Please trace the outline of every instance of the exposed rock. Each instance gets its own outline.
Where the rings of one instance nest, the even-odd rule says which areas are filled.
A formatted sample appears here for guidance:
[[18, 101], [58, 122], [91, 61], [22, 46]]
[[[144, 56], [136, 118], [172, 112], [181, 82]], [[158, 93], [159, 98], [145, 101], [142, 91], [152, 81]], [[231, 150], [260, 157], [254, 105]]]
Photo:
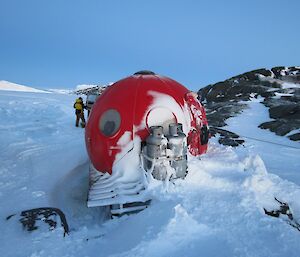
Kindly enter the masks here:
[[283, 66], [279, 66], [277, 67], [273, 67], [271, 70], [274, 74], [276, 78], [280, 78], [281, 76], [281, 71], [285, 69], [285, 67]]
[[[270, 118], [275, 120], [262, 123], [259, 127], [264, 129], [268, 129], [278, 135], [284, 136], [293, 130], [300, 128], [300, 67], [290, 67], [278, 66], [270, 70], [264, 69], [258, 69], [236, 76], [224, 81], [203, 88], [198, 91], [199, 99], [204, 105], [207, 111], [207, 116], [210, 126], [217, 127], [222, 127], [226, 125], [226, 120], [231, 117], [235, 116], [240, 113], [243, 109], [247, 108], [246, 102], [251, 98], [260, 96], [264, 98], [263, 104], [269, 108]], [[225, 144], [236, 144], [224, 137], [221, 142]], [[297, 134], [287, 137], [298, 142], [299, 137], [298, 138]], [[290, 84], [285, 82], [299, 83], [299, 88], [294, 84]]]
[[211, 126], [210, 131], [211, 135], [214, 136], [217, 134], [219, 134], [220, 135], [219, 142], [221, 144], [229, 146], [236, 147], [244, 143], [245, 141], [238, 136], [237, 134], [230, 131], [218, 128], [212, 127]]
[[97, 86], [89, 87], [81, 89], [78, 89], [73, 92], [74, 94], [81, 95], [85, 94], [86, 95], [92, 94], [99, 95], [100, 95], [111, 85], [107, 84], [109, 85], [99, 86], [101, 85]]
[[207, 117], [209, 121], [211, 126], [220, 127], [227, 125], [225, 122], [227, 119], [234, 116], [234, 114], [239, 113], [245, 108], [247, 107], [247, 105], [242, 103], [236, 102], [234, 101], [229, 104], [226, 102], [208, 103], [204, 106], [206, 106], [207, 113]]
[[295, 133], [297, 134], [294, 134], [288, 137], [292, 140], [295, 141], [300, 141], [300, 133]]
[[294, 119], [300, 119], [300, 105], [295, 103], [291, 103], [291, 104], [284, 105], [272, 107], [270, 107], [269, 112], [271, 118], [276, 119], [289, 119], [287, 120]]
[[293, 122], [291, 125], [290, 122], [281, 119], [279, 120], [271, 121], [260, 124], [259, 127], [263, 129], [268, 129], [276, 134], [280, 136], [284, 136], [290, 132], [295, 129], [298, 129], [300, 126], [300, 122], [297, 123], [297, 124]]

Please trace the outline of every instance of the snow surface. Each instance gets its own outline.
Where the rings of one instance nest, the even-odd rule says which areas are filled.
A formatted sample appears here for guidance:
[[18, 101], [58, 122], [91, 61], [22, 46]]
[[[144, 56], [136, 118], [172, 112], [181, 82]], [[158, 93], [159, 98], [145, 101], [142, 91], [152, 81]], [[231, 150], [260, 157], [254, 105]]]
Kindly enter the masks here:
[[224, 129], [227, 129], [238, 134], [246, 140], [245, 145], [249, 152], [259, 154], [263, 160], [269, 172], [279, 175], [283, 178], [294, 182], [300, 185], [300, 146], [299, 142], [290, 141], [287, 137], [278, 136], [268, 130], [259, 129], [258, 126], [264, 122], [271, 121], [268, 113], [268, 109], [262, 104], [263, 98], [257, 98], [259, 99], [252, 98], [252, 101], [248, 102], [249, 108], [245, 110], [237, 117], [231, 118], [225, 122], [229, 125]]
[[46, 93], [50, 93], [50, 92], [33, 88], [31, 87], [25, 86], [2, 80], [1, 82], [0, 80], [0, 90], [13, 91], [29, 92]]
[[[264, 215], [263, 208], [272, 209], [279, 207], [274, 200], [274, 196], [289, 203], [296, 219], [300, 220], [300, 189], [299, 168], [300, 164], [298, 144], [276, 136], [270, 132], [256, 127], [259, 122], [268, 120], [266, 108], [256, 100], [251, 102], [249, 109], [239, 116], [230, 120], [229, 128], [241, 135], [263, 139], [294, 147], [290, 148], [245, 138], [246, 142], [244, 147], [232, 148], [219, 145], [216, 138], [210, 140], [208, 153], [198, 158], [189, 157], [189, 172], [185, 180], [178, 180], [173, 183], [154, 181], [149, 187], [153, 199], [151, 205], [145, 210], [137, 214], [108, 220], [105, 208], [86, 208], [88, 184], [88, 157], [85, 149], [83, 129], [75, 127], [75, 117], [73, 107], [75, 96], [58, 94], [44, 94], [0, 91], [0, 139], [2, 150], [0, 156], [0, 200], [1, 204], [0, 215], [0, 256], [140, 256], [299, 256], [300, 244], [300, 232], [288, 225], [284, 218], [279, 219]], [[9, 215], [17, 214], [24, 210], [47, 206], [60, 208], [66, 215], [70, 228], [70, 234], [64, 238], [61, 227], [51, 231], [45, 225], [33, 232], [24, 231], [18, 220], [20, 216], [15, 216], [8, 220], [4, 219]], [[128, 141], [125, 136], [120, 143]]]

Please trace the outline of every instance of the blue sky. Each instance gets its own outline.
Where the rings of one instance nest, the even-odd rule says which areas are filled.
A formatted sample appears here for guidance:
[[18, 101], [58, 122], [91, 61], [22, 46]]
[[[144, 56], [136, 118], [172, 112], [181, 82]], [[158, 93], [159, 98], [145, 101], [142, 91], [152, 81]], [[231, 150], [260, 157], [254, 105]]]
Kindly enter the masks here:
[[200, 1], [184, 0], [179, 1], [157, 0], [148, 1], [136, 0], [83, 1], [31, 0], [0, 0], [0, 80], [6, 80], [21, 84], [42, 88], [73, 88], [79, 84], [103, 84], [121, 79], [139, 70], [148, 69], [176, 80], [192, 90], [197, 90], [201, 87], [253, 69], [264, 67], [300, 65], [300, 0], [280, 0]]

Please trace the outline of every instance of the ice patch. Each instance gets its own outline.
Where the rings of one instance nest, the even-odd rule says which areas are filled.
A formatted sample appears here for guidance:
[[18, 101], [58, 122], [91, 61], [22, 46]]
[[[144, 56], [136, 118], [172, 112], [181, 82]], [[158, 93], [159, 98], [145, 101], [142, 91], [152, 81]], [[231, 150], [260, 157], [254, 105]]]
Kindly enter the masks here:
[[45, 192], [43, 191], [34, 191], [33, 193], [32, 191], [32, 196], [35, 198], [37, 198], [45, 196]]
[[296, 84], [288, 82], [284, 82], [283, 84], [282, 82], [282, 89], [297, 88], [299, 89], [300, 88], [300, 84]]

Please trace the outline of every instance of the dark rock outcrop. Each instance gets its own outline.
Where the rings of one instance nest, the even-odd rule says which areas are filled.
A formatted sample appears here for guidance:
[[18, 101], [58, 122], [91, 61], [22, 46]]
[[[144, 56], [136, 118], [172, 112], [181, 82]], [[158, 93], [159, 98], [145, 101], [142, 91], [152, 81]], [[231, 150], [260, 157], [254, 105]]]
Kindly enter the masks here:
[[[280, 66], [270, 69], [260, 69], [251, 71], [231, 78], [222, 82], [206, 86], [198, 91], [199, 98], [206, 108], [207, 116], [210, 126], [215, 127], [222, 127], [226, 125], [226, 120], [231, 117], [235, 116], [247, 107], [247, 101], [251, 98], [260, 96], [264, 98], [263, 104], [269, 108], [270, 118], [274, 120], [263, 123], [259, 127], [263, 129], [268, 129], [278, 135], [284, 136], [293, 131], [300, 128], [300, 67], [287, 67]], [[299, 132], [288, 136], [289, 139], [299, 141]], [[285, 83], [290, 82], [295, 84]]]
[[211, 136], [216, 136], [214, 135], [218, 134], [220, 135], [219, 142], [221, 144], [236, 147], [244, 143], [245, 141], [242, 139], [237, 134], [230, 131], [214, 127], [213, 126], [210, 130]]

